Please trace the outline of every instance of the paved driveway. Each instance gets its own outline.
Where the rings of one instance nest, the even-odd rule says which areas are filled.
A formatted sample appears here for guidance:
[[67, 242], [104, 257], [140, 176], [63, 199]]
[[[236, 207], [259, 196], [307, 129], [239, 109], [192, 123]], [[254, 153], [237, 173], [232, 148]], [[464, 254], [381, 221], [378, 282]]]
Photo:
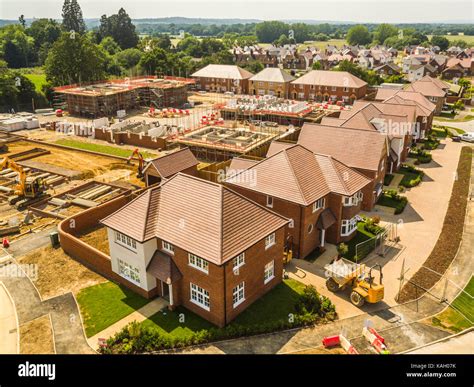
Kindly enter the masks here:
[[17, 325], [17, 319], [14, 305], [3, 283], [0, 281], [0, 354], [15, 354], [19, 352], [19, 329]]

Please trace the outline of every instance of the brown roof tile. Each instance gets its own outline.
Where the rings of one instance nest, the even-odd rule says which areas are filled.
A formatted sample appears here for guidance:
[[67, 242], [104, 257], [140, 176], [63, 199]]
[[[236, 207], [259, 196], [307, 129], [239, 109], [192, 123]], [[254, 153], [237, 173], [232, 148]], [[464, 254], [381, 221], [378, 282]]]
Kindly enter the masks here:
[[[179, 173], [157, 187], [150, 189], [119, 210], [102, 220], [103, 224], [142, 242], [153, 237], [157, 237], [214, 263], [221, 264], [238, 254], [286, 224], [288, 220], [255, 203], [224, 186], [184, 174]], [[152, 225], [146, 223], [152, 221]]]
[[163, 178], [167, 178], [179, 172], [197, 165], [199, 162], [188, 148], [184, 148], [177, 151], [157, 158], [150, 161], [150, 163], [146, 166], [145, 170], [149, 168], [154, 167], [159, 174]]
[[355, 88], [359, 88], [367, 85], [367, 83], [359, 78], [347, 72], [343, 71], [333, 71], [317, 70], [313, 70], [297, 79], [292, 82], [294, 84], [320, 85], [327, 86], [346, 87]]

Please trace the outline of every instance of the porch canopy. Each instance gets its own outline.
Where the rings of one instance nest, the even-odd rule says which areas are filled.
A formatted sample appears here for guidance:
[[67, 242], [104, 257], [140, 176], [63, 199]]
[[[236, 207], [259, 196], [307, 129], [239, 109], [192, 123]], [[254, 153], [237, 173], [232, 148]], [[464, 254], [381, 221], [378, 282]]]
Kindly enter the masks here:
[[147, 273], [151, 274], [156, 278], [168, 284], [172, 284], [182, 278], [182, 274], [181, 273], [173, 261], [170, 256], [160, 251], [156, 251], [153, 256], [147, 268]]

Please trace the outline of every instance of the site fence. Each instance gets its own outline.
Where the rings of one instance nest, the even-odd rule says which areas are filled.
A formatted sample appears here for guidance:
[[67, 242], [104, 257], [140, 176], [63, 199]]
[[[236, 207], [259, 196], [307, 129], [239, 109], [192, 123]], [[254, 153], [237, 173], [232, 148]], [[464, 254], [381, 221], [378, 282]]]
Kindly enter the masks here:
[[357, 262], [363, 259], [373, 252], [381, 256], [385, 256], [387, 253], [394, 245], [397, 241], [397, 224], [391, 224], [386, 225], [380, 233], [369, 239], [365, 241], [358, 243], [355, 248], [355, 261]]

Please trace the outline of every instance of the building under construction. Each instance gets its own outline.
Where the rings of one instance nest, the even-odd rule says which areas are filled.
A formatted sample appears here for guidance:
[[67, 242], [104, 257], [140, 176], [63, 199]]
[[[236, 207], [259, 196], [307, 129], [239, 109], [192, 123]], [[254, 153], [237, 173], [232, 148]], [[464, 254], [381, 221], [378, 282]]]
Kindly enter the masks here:
[[175, 78], [171, 77], [159, 78], [150, 76], [131, 79], [129, 78], [106, 81], [87, 85], [68, 85], [55, 88], [55, 107], [68, 111], [72, 115], [77, 115], [89, 118], [94, 118], [106, 116], [116, 116], [118, 111], [134, 109], [140, 107], [154, 107], [158, 108], [171, 107], [182, 107], [187, 101], [187, 95], [188, 87], [194, 80], [183, 78]]

